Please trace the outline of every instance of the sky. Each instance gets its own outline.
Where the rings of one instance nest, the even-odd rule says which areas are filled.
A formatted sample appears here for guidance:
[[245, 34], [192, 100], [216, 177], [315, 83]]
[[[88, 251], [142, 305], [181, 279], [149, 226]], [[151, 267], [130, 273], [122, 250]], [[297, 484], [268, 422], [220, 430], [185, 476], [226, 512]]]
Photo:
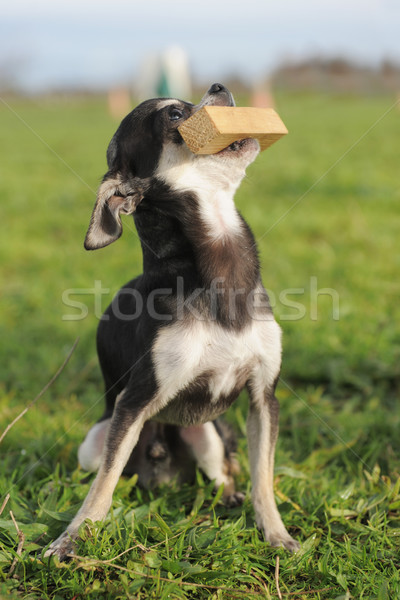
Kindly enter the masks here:
[[239, 0], [203, 0], [199, 1], [167, 0], [13, 0], [2, 0], [0, 7], [0, 77], [7, 70], [24, 90], [34, 92], [67, 87], [106, 88], [135, 81], [140, 76], [142, 63], [149, 55], [162, 52], [171, 45], [180, 45], [188, 55], [191, 73], [197, 81], [211, 82], [235, 75], [249, 82], [264, 78], [281, 62], [314, 56], [331, 57], [343, 56], [361, 63], [376, 65], [385, 58], [400, 63], [400, 0]]

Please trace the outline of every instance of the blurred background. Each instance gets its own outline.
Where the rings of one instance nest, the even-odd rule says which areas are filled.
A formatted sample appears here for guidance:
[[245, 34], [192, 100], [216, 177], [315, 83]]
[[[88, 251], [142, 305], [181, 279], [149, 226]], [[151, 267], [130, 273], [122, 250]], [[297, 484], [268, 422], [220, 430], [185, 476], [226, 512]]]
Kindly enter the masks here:
[[399, 89], [399, 70], [400, 40], [398, 34], [400, 8], [396, 0], [373, 0], [366, 5], [360, 0], [328, 2], [286, 0], [285, 4], [249, 0], [245, 3], [207, 0], [189, 10], [187, 4], [179, 0], [172, 0], [167, 3], [159, 0], [143, 3], [115, 0], [112, 5], [102, 0], [95, 4], [87, 0], [64, 2], [17, 0], [2, 4], [0, 28], [0, 87], [3, 92], [15, 92], [31, 95], [58, 93], [102, 93], [122, 89], [139, 98], [176, 91], [186, 97], [199, 87], [204, 88], [212, 81], [222, 79], [238, 88], [257, 89], [271, 84], [292, 88], [368, 92]]
[[[141, 249], [131, 219], [124, 219], [124, 237], [108, 248], [88, 254], [82, 247], [99, 181], [106, 170], [105, 150], [121, 118], [144, 98], [162, 95], [197, 101], [213, 81], [226, 84], [234, 94], [239, 105], [275, 106], [290, 134], [257, 157], [237, 195], [237, 205], [254, 230], [259, 246], [264, 279], [284, 334], [284, 363], [280, 391], [289, 431], [315, 428], [315, 435], [290, 448], [301, 458], [319, 442], [328, 444], [335, 441], [304, 406], [311, 401], [321, 410], [326, 399], [326, 421], [335, 405], [332, 427], [335, 431], [344, 405], [358, 414], [370, 402], [374, 423], [379, 406], [394, 414], [400, 379], [399, 257], [400, 5], [394, 0], [360, 0], [263, 2], [255, 0], [235, 2], [205, 0], [190, 4], [178, 0], [137, 2], [15, 0], [1, 3], [0, 16], [0, 202], [2, 232], [0, 238], [0, 378], [3, 397], [2, 412], [5, 423], [23, 402], [33, 396], [55, 371], [78, 334], [81, 340], [65, 376], [49, 393], [82, 416], [82, 404], [93, 409], [75, 431], [77, 441], [102, 411], [102, 385], [96, 357], [95, 333], [99, 317], [120, 286], [141, 270]], [[377, 456], [384, 446], [385, 461], [392, 460], [386, 450], [399, 442], [397, 415], [389, 422], [382, 412], [382, 427], [391, 443], [380, 432]], [[345, 415], [341, 437], [345, 438], [350, 421]], [[360, 419], [360, 436], [368, 429]], [[47, 401], [47, 411], [56, 412]]]

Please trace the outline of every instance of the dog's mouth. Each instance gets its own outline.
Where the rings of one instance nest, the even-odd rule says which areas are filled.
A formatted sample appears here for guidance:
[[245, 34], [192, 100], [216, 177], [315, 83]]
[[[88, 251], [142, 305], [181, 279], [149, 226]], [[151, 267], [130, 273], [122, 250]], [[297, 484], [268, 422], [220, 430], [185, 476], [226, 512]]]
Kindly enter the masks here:
[[233, 151], [237, 151], [241, 149], [247, 142], [249, 138], [245, 138], [245, 139], [238, 140], [232, 143], [228, 148], [229, 149]]
[[[215, 156], [220, 156], [226, 158], [231, 157], [244, 158], [248, 159], [252, 157], [253, 160], [260, 148], [258, 141], [253, 138], [244, 138], [234, 141], [226, 147], [215, 153]], [[199, 104], [194, 107], [194, 113], [206, 106], [235, 107], [235, 102], [231, 93], [226, 87], [218, 83], [214, 83], [203, 97]]]
[[235, 141], [228, 146], [217, 153], [219, 155], [223, 155], [233, 153], [239, 153], [244, 152], [251, 147], [254, 149], [258, 148], [258, 141], [253, 138], [246, 138]]

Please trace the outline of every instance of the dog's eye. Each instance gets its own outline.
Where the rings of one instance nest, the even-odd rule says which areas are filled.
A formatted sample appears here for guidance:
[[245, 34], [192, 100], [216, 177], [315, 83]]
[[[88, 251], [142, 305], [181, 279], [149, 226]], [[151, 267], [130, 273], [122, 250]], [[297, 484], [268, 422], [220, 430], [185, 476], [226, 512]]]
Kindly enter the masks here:
[[177, 108], [173, 108], [170, 110], [169, 117], [171, 121], [176, 121], [183, 117], [183, 111]]

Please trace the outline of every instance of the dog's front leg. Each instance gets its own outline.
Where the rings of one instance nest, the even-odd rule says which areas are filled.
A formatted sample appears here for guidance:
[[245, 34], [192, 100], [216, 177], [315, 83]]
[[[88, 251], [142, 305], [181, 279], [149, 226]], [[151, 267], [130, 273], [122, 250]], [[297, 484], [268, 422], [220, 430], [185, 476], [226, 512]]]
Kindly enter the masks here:
[[275, 447], [278, 435], [279, 404], [272, 390], [267, 390], [262, 395], [250, 389], [250, 405], [247, 423], [247, 432], [252, 483], [252, 499], [258, 527], [263, 530], [266, 540], [273, 546], [283, 546], [294, 553], [301, 546], [288, 533], [282, 521], [275, 501], [273, 487]]
[[80, 525], [89, 518], [92, 522], [103, 520], [106, 516], [111, 505], [113, 492], [120, 476], [138, 439], [145, 420], [143, 410], [137, 414], [131, 411], [130, 405], [121, 401], [116, 404], [103, 451], [100, 465], [97, 475], [81, 508], [66, 530], [52, 543], [46, 552], [44, 556], [57, 555], [61, 560], [74, 551], [74, 541], [78, 535]]

